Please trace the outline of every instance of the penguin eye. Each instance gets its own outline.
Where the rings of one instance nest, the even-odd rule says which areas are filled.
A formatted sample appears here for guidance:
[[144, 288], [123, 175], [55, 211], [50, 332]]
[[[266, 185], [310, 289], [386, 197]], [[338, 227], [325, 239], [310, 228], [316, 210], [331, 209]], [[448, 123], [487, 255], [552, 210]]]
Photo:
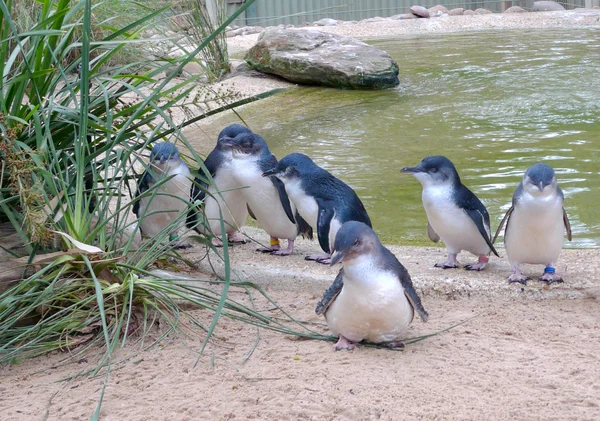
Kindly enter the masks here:
[[355, 246], [361, 245], [360, 244], [360, 239], [356, 239], [353, 244]]
[[430, 169], [430, 172], [436, 173], [438, 170], [438, 168], [436, 167], [434, 167]]

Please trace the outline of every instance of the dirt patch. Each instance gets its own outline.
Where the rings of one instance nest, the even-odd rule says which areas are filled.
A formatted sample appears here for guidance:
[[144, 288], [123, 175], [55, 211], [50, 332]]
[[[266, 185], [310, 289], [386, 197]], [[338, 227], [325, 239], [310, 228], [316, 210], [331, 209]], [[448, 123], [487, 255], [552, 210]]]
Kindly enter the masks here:
[[[597, 419], [600, 409], [600, 363], [597, 352], [600, 335], [600, 303], [596, 298], [542, 300], [485, 298], [450, 300], [439, 297], [425, 297], [424, 304], [431, 316], [428, 323], [414, 322], [409, 332], [412, 337], [440, 330], [462, 320], [466, 323], [440, 335], [408, 346], [403, 352], [361, 347], [351, 352], [334, 352], [332, 342], [297, 340], [268, 331], [262, 331], [259, 344], [249, 360], [242, 364], [256, 340], [256, 329], [223, 319], [218, 329], [216, 341], [194, 369], [201, 337], [189, 340], [187, 346], [176, 340], [163, 341], [162, 345], [136, 356], [127, 365], [114, 365], [107, 387], [101, 412], [102, 420], [293, 419], [334, 420], [339, 419]], [[85, 362], [57, 368], [56, 364], [65, 356], [54, 354], [0, 370], [0, 412], [4, 421], [37, 419], [62, 420], [88, 419], [96, 407], [104, 377], [56, 382], [69, 374], [87, 367]], [[315, 294], [270, 290], [270, 294], [288, 311], [300, 318], [322, 322], [314, 313]], [[138, 349], [128, 345], [117, 357], [126, 357]], [[268, 312], [267, 303], [258, 303], [259, 308]], [[197, 311], [197, 316], [206, 318], [208, 314]]]

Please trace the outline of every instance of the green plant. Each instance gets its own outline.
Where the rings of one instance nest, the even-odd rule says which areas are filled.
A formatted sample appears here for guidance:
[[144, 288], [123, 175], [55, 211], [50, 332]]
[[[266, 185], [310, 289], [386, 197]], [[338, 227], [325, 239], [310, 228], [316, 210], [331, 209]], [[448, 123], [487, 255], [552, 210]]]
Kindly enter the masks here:
[[[204, 0], [183, 0], [184, 10], [179, 16], [179, 20], [185, 22], [189, 39], [196, 44], [200, 44], [204, 40], [211, 34], [226, 20], [227, 10], [227, 5], [225, 0], [216, 0], [213, 2], [208, 2]], [[217, 80], [229, 72], [229, 59], [226, 40], [224, 32], [220, 32], [217, 36], [202, 49], [200, 53], [204, 67], [211, 81]]]
[[[161, 256], [179, 257], [167, 247], [168, 229], [150, 241], [138, 245], [134, 237], [138, 222], [131, 217], [132, 196], [135, 186], [136, 165], [147, 146], [159, 139], [166, 139], [187, 148], [195, 159], [200, 160], [179, 130], [187, 122], [177, 125], [170, 116], [170, 109], [182, 103], [197, 89], [195, 77], [177, 81], [174, 75], [217, 35], [212, 33], [188, 57], [174, 63], [136, 63], [109, 66], [110, 59], [128, 44], [140, 42], [139, 32], [165, 10], [152, 11], [128, 25], [95, 39], [92, 34], [92, 5], [90, 0], [45, 0], [40, 2], [39, 15], [30, 28], [19, 30], [12, 18], [16, 2], [0, 0], [0, 56], [0, 72], [3, 76], [0, 92], [0, 155], [2, 159], [0, 195], [0, 215], [10, 221], [21, 237], [26, 248], [23, 268], [42, 268], [0, 296], [0, 361], [7, 361], [37, 354], [88, 338], [104, 337], [108, 360], [113, 347], [127, 336], [129, 323], [140, 313], [145, 326], [155, 314], [169, 315], [176, 321], [179, 310], [169, 294], [186, 296], [169, 289], [169, 281], [154, 289], [162, 280], [154, 280], [146, 269]], [[215, 323], [227, 302], [226, 293], [216, 308]], [[129, 71], [141, 64], [150, 69], [140, 75]], [[76, 48], [82, 53], [75, 61], [66, 60]], [[81, 68], [79, 76], [72, 72], [79, 63]], [[159, 80], [157, 76], [165, 72], [167, 77]], [[20, 326], [27, 319], [35, 323]], [[190, 294], [186, 299], [199, 301]], [[145, 195], [156, 194], [151, 188]]]

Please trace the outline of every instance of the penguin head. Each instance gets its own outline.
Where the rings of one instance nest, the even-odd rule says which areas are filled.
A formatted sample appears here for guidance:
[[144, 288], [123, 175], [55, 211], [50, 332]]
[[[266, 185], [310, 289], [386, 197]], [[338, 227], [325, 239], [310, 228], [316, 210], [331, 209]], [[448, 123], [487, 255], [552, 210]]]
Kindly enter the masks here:
[[245, 133], [253, 133], [249, 129], [242, 125], [238, 124], [232, 124], [222, 129], [218, 136], [217, 141], [216, 149], [223, 154], [232, 154], [232, 149], [226, 146], [226, 140], [230, 138], [234, 138], [239, 135]]
[[226, 137], [233, 138], [242, 133], [252, 133], [251, 130], [244, 126], [239, 124], [232, 124], [222, 129], [218, 136], [218, 141]]
[[277, 166], [264, 172], [262, 176], [275, 176], [283, 181], [296, 179], [316, 168], [318, 168], [314, 162], [306, 155], [299, 153], [293, 153], [286, 156], [279, 161]]
[[557, 190], [557, 181], [554, 170], [548, 165], [541, 163], [537, 163], [526, 170], [522, 181], [524, 190], [530, 194], [540, 196], [550, 194]]
[[349, 263], [360, 256], [370, 254], [374, 251], [378, 250], [381, 244], [375, 232], [367, 225], [361, 222], [355, 221], [349, 221], [344, 223], [338, 231], [335, 238], [333, 254], [331, 260], [331, 265], [334, 265], [341, 261], [343, 263]]
[[231, 149], [233, 155], [239, 158], [256, 158], [266, 154], [270, 154], [268, 147], [265, 141], [261, 136], [251, 133], [243, 132], [234, 137], [224, 137], [220, 140], [225, 148]]
[[150, 165], [159, 172], [163, 172], [166, 167], [174, 168], [178, 164], [181, 159], [180, 154], [177, 147], [173, 144], [167, 142], [163, 142], [155, 145], [152, 149], [150, 156]]
[[406, 167], [401, 170], [401, 172], [411, 174], [420, 181], [424, 187], [432, 185], [441, 185], [449, 183], [454, 184], [460, 183], [460, 178], [453, 163], [447, 158], [443, 156], [429, 156], [424, 158], [418, 166], [414, 167]]

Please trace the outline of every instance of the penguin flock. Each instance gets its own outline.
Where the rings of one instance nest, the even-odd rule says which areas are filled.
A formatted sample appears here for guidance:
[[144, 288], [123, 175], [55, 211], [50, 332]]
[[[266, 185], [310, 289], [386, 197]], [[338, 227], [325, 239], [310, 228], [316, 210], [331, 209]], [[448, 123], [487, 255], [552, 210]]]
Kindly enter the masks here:
[[[210, 237], [214, 246], [221, 246], [224, 238], [233, 243], [248, 242], [240, 230], [249, 214], [270, 235], [270, 245], [257, 250], [279, 256], [292, 255], [297, 235], [313, 239], [315, 232], [323, 253], [305, 256], [306, 260], [333, 265], [341, 263], [342, 267], [316, 307], [316, 313], [324, 316], [329, 328], [339, 338], [335, 350], [352, 350], [361, 340], [389, 347], [403, 347], [401, 341], [416, 312], [424, 323], [429, 318], [407, 270], [380, 241], [363, 204], [353, 189], [301, 153], [292, 153], [278, 161], [263, 138], [242, 125], [234, 124], [224, 128], [219, 134], [216, 146], [203, 163], [210, 177], [199, 169], [193, 183], [189, 169], [174, 145], [164, 142], [153, 147], [148, 168], [140, 177], [133, 210], [139, 220], [139, 228], [144, 237], [171, 230], [169, 238], [174, 247], [189, 247], [177, 237], [184, 224]], [[477, 256], [477, 261], [464, 266], [465, 270], [480, 271], [485, 268], [491, 254], [500, 257], [493, 244], [505, 225], [504, 246], [513, 271], [507, 281], [526, 284], [529, 279], [520, 272], [520, 264], [544, 264], [544, 272], [538, 279], [549, 284], [563, 280], [554, 267], [562, 249], [565, 230], [570, 241], [572, 236], [569, 220], [564, 207], [564, 198], [553, 169], [544, 163], [538, 163], [527, 169], [513, 196], [512, 205], [492, 237], [489, 212], [476, 195], [463, 184], [453, 163], [444, 156], [427, 156], [416, 167], [404, 167], [401, 172], [415, 177], [422, 184], [422, 201], [428, 221], [426, 234], [434, 242], [444, 241], [448, 257], [434, 266], [445, 269], [460, 267], [457, 257], [462, 250]], [[280, 246], [281, 239], [287, 240], [286, 249]], [[150, 187], [155, 183], [160, 185], [150, 193]]]

